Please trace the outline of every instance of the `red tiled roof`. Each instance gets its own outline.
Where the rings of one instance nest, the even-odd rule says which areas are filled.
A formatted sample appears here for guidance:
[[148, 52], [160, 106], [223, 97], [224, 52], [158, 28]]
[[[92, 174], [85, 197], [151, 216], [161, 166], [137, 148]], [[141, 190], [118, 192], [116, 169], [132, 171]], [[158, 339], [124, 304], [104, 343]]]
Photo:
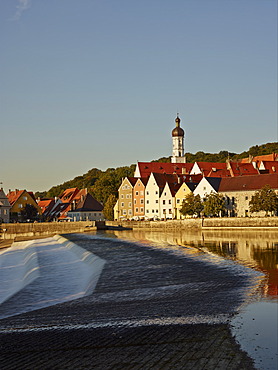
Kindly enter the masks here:
[[259, 164], [260, 167], [261, 165], [266, 169], [259, 172], [263, 173], [278, 173], [278, 161], [261, 161]]
[[96, 200], [96, 199], [92, 197], [92, 195], [87, 193], [84, 197], [85, 198], [81, 198], [81, 201], [77, 204], [76, 209], [71, 210], [74, 212], [87, 211], [102, 211], [103, 209], [103, 205]]
[[160, 173], [173, 174], [173, 173], [182, 174], [184, 171], [187, 175], [193, 167], [193, 163], [173, 163], [151, 162], [138, 162], [137, 166], [138, 166], [141, 178], [142, 177], [147, 177], [152, 173]]
[[10, 191], [7, 195], [7, 197], [11, 206], [15, 203], [18, 199], [26, 190], [16, 190], [14, 191]]
[[53, 208], [51, 207], [53, 206], [55, 202], [54, 199], [47, 199], [45, 200], [41, 200], [38, 202], [38, 206], [42, 209], [42, 214], [43, 214], [49, 210], [49, 207]]
[[210, 162], [195, 162], [195, 164], [197, 164], [201, 171], [204, 176], [207, 177], [210, 172], [213, 171], [215, 172], [216, 170], [225, 169], [226, 169], [226, 163]]
[[250, 163], [250, 159], [254, 162], [263, 161], [277, 161], [278, 159], [278, 154], [276, 153], [272, 153], [270, 154], [258, 156], [252, 157], [251, 155], [251, 159], [250, 157], [244, 158], [239, 161], [242, 163]]
[[70, 189], [66, 189], [59, 197], [63, 203], [67, 203], [72, 201], [75, 196], [76, 196], [79, 191], [79, 189], [77, 188], [68, 188]]
[[206, 177], [231, 177], [231, 172], [227, 169], [212, 169], [207, 175]]
[[231, 191], [254, 190], [258, 190], [266, 185], [270, 185], [271, 189], [278, 189], [278, 174], [259, 174], [261, 175], [239, 176], [228, 178], [222, 178], [220, 184], [218, 191], [221, 192]]
[[250, 175], [255, 175], [259, 174], [259, 170], [255, 169], [252, 163], [244, 163], [230, 162], [229, 165], [232, 178], [233, 177], [237, 176]]

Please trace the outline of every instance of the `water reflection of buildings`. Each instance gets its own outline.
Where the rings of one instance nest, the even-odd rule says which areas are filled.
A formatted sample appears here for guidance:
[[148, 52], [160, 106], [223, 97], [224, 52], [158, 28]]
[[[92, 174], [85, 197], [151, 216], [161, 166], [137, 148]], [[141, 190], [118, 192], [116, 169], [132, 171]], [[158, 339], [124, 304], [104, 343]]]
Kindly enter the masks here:
[[272, 231], [244, 231], [240, 230], [234, 231], [220, 231], [212, 230], [201, 231], [197, 230], [185, 232], [166, 232], [134, 230], [132, 231], [124, 231], [116, 232], [119, 238], [135, 239], [142, 242], [152, 242], [163, 246], [168, 245], [177, 245], [187, 247], [191, 247], [190, 251], [192, 254], [192, 247], [196, 248], [196, 251], [201, 250], [216, 254], [226, 258], [234, 259], [254, 269], [261, 271], [267, 275], [266, 284], [263, 288], [263, 295], [270, 297], [278, 297], [278, 232]]

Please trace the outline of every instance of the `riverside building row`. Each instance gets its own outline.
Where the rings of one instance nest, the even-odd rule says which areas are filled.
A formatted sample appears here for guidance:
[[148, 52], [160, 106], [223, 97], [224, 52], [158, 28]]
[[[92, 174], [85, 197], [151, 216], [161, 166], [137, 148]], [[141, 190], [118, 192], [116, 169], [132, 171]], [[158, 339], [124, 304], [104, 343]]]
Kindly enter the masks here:
[[[29, 192], [25, 190], [21, 190], [17, 189], [13, 191], [10, 190], [6, 196], [2, 187], [0, 190], [0, 223], [19, 222], [27, 222], [36, 220], [51, 221], [97, 221], [104, 220], [103, 211], [103, 205], [96, 200], [86, 189], [70, 188], [67, 189], [58, 197], [46, 199], [36, 199], [33, 192]], [[32, 206], [32, 218], [26, 210], [28, 206]]]
[[[226, 207], [225, 216], [240, 217], [249, 216], [249, 202], [254, 194], [264, 186], [268, 185], [278, 193], [278, 155], [274, 153], [267, 155], [247, 158], [236, 162], [228, 160], [224, 163], [201, 162], [187, 163], [184, 154], [184, 131], [180, 126], [180, 119], [178, 115], [175, 120], [176, 126], [172, 131], [172, 152], [171, 163], [151, 162], [138, 162], [135, 170], [134, 177], [127, 177], [123, 179], [118, 191], [118, 199], [114, 209], [114, 220], [135, 219], [135, 220], [146, 219], [180, 219], [184, 218], [180, 212], [183, 201], [188, 194], [200, 195], [202, 199], [211, 193], [221, 193], [226, 201]], [[257, 217], [263, 213], [256, 213]]]
[[[250, 215], [249, 207], [249, 203], [253, 195], [265, 185], [269, 185], [278, 195], [278, 174], [265, 174], [222, 178], [218, 177], [204, 177], [201, 175], [184, 175], [151, 173], [148, 178], [125, 177], [119, 189], [119, 197], [114, 208], [114, 220], [130, 220], [183, 219], [184, 217], [180, 212], [183, 201], [188, 194], [200, 195], [201, 199], [212, 193], [219, 193], [225, 198], [225, 211], [224, 216], [233, 217], [245, 217]], [[253, 216], [264, 216], [264, 212], [256, 212]]]

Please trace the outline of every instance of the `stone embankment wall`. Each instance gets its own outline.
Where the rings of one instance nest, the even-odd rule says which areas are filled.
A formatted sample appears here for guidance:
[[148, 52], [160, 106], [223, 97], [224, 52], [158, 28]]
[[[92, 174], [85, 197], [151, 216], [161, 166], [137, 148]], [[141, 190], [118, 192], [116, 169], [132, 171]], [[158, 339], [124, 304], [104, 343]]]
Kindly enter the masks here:
[[253, 229], [262, 228], [278, 228], [278, 217], [271, 217], [251, 218], [245, 217], [247, 218], [205, 218], [203, 219], [193, 218], [181, 220], [153, 221], [126, 221], [122, 222], [112, 221], [106, 221], [106, 226], [117, 226], [130, 227], [134, 229], [149, 229], [153, 230], [158, 229], [175, 229], [205, 229], [247, 229], [255, 228]]
[[41, 223], [19, 223], [5, 224], [1, 224], [0, 233], [0, 239], [12, 239], [24, 237], [31, 237], [50, 236], [56, 234], [68, 233], [89, 231], [96, 230], [96, 222], [90, 221], [82, 221], [78, 222], [63, 222]]

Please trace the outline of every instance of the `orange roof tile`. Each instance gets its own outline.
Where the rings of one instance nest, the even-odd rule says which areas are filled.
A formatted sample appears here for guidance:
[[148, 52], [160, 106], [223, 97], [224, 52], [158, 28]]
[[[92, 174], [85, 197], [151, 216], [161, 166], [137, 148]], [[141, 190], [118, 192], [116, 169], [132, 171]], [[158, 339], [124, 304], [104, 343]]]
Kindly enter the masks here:
[[26, 190], [18, 190], [16, 189], [15, 191], [11, 191], [6, 195], [8, 199], [11, 206], [15, 203], [18, 199]]

